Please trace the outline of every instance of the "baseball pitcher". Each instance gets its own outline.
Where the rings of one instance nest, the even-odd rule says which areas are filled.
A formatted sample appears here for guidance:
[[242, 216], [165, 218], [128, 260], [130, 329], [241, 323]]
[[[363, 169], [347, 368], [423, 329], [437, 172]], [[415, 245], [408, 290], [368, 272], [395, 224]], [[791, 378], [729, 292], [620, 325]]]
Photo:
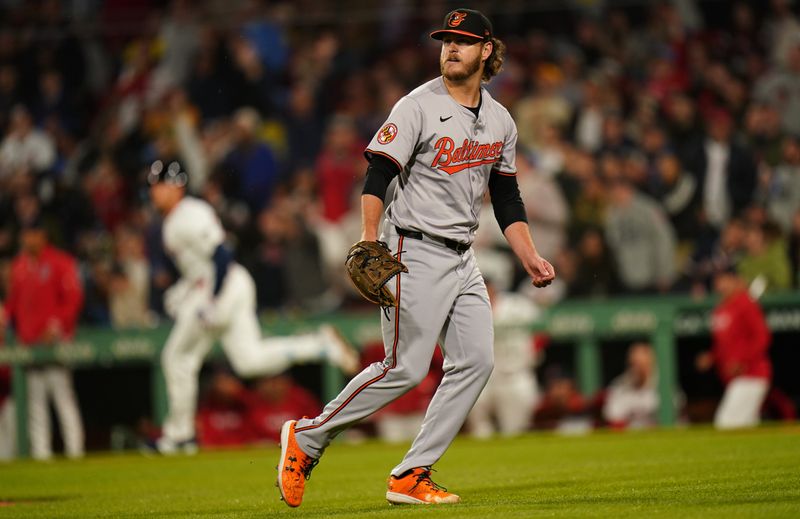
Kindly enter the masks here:
[[[430, 36], [442, 42], [440, 60], [441, 76], [421, 85], [399, 101], [365, 150], [369, 165], [362, 197], [362, 241], [351, 250], [348, 266], [355, 282], [370, 299], [386, 287], [392, 298], [378, 297], [385, 310], [381, 319], [386, 358], [363, 369], [318, 416], [284, 423], [277, 484], [286, 503], [294, 507], [301, 505], [307, 477], [334, 436], [416, 386], [425, 377], [437, 342], [444, 357], [444, 376], [429, 405], [421, 430], [403, 460], [391, 470], [386, 497], [391, 504], [456, 503], [460, 498], [431, 481], [431, 469], [451, 444], [493, 370], [492, 314], [484, 282], [471, 249], [484, 192], [490, 191], [496, 217], [509, 243], [536, 286], [547, 286], [555, 276], [553, 267], [538, 254], [531, 237], [515, 176], [516, 126], [506, 109], [494, 100], [481, 83], [490, 80], [502, 66], [504, 46], [493, 34], [491, 22], [477, 10], [457, 9], [445, 16], [444, 27]], [[399, 182], [385, 210], [385, 222], [379, 239], [391, 251], [384, 255], [379, 248], [362, 245], [376, 240], [387, 187], [396, 176]], [[396, 268], [384, 256], [394, 257], [404, 268]], [[374, 280], [382, 287], [364, 287], [365, 280]]]

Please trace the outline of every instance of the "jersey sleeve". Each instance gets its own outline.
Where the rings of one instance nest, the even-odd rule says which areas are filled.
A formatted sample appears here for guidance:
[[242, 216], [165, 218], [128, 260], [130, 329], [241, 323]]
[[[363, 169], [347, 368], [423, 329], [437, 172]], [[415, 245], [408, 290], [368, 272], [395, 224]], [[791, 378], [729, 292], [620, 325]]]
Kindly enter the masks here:
[[516, 146], [518, 136], [516, 126], [508, 115], [509, 118], [507, 134], [503, 146], [501, 157], [494, 167], [494, 171], [502, 175], [516, 175]]
[[372, 139], [365, 151], [366, 160], [371, 160], [373, 155], [380, 155], [386, 157], [396, 164], [401, 172], [410, 159], [417, 145], [422, 129], [423, 114], [417, 101], [408, 97], [404, 97], [395, 105], [386, 121]]

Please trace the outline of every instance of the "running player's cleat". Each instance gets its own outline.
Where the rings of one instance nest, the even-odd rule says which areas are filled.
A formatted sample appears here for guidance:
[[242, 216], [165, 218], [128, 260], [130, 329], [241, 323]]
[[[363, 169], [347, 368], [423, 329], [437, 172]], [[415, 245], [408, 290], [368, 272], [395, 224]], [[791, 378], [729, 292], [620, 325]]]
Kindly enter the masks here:
[[318, 332], [322, 338], [326, 346], [327, 357], [329, 362], [338, 367], [347, 375], [353, 375], [358, 372], [361, 366], [359, 356], [353, 347], [340, 333], [336, 328], [329, 324], [325, 324], [320, 327]]
[[390, 504], [447, 504], [460, 502], [460, 497], [433, 482], [430, 477], [431, 468], [421, 467], [410, 470], [398, 477], [390, 476], [388, 483], [388, 490], [386, 494], [386, 498]]
[[304, 453], [297, 444], [294, 431], [296, 424], [296, 420], [290, 420], [283, 424], [281, 432], [281, 457], [278, 467], [277, 485], [280, 491], [282, 499], [291, 507], [298, 507], [302, 502], [306, 480], [310, 478], [311, 471], [319, 461]]

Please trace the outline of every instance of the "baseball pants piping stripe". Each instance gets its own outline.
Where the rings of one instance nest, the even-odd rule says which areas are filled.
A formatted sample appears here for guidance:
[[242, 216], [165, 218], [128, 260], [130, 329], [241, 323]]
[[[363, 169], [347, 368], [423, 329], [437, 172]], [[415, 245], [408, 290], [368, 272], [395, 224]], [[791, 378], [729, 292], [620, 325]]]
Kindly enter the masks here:
[[[392, 364], [384, 369], [381, 374], [366, 382], [354, 391], [352, 395], [345, 400], [340, 406], [333, 411], [323, 420], [320, 423], [295, 429], [295, 433], [314, 429], [323, 425], [336, 415], [343, 409], [360, 393], [368, 387], [384, 378], [389, 370], [394, 369], [397, 365], [397, 347], [399, 340], [399, 322], [401, 298], [401, 274], [398, 274], [396, 284], [396, 296], [397, 304], [395, 308], [395, 335], [392, 348]], [[402, 261], [402, 248], [404, 237], [400, 236], [398, 241], [397, 256], [398, 261]]]

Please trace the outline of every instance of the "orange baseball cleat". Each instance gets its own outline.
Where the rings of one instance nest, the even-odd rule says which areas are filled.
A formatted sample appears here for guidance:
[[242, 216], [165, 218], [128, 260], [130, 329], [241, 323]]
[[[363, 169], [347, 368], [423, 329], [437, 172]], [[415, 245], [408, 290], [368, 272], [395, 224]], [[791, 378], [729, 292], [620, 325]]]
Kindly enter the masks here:
[[431, 468], [420, 467], [408, 471], [399, 477], [390, 476], [388, 483], [388, 489], [386, 497], [390, 504], [447, 504], [460, 502], [460, 497], [433, 482], [430, 477]]
[[291, 507], [298, 507], [302, 502], [306, 482], [310, 477], [311, 472], [318, 462], [318, 459], [310, 457], [300, 449], [295, 438], [295, 432], [296, 420], [290, 420], [283, 424], [281, 432], [281, 457], [278, 469], [277, 485], [281, 493], [282, 499]]

